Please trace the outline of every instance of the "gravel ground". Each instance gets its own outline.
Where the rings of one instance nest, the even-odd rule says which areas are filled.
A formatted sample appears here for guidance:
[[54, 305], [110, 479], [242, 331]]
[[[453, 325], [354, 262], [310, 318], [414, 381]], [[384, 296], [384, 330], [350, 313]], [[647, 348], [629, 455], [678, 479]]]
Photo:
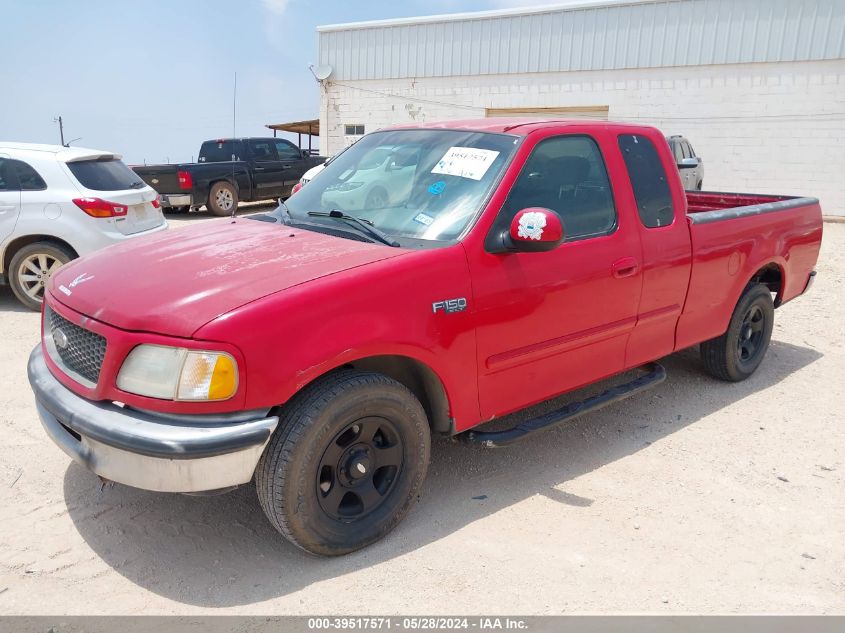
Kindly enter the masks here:
[[[509, 449], [487, 452], [439, 439], [434, 442], [429, 476], [418, 506], [386, 540], [345, 558], [326, 560], [306, 556], [279, 537], [265, 519], [249, 485], [225, 496], [205, 498], [151, 493], [120, 486], [100, 490], [98, 478], [72, 462], [46, 438], [38, 421], [26, 377], [25, 360], [38, 339], [38, 316], [19, 307], [6, 287], [0, 289], [0, 566], [0, 614], [143, 614], [255, 613], [270, 614], [454, 613], [458, 614], [659, 613], [845, 613], [845, 432], [841, 423], [845, 366], [842, 330], [845, 319], [845, 224], [827, 224], [817, 284], [809, 295], [779, 309], [771, 348], [760, 370], [744, 384], [723, 384], [704, 376], [694, 349], [664, 359], [670, 378], [654, 390]], [[199, 215], [171, 222], [174, 227], [202, 220]]]

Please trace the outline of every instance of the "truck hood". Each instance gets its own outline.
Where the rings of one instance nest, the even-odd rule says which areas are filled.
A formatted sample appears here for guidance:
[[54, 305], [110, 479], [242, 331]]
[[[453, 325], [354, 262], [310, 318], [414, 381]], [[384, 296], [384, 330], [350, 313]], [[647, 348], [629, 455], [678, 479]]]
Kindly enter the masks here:
[[209, 321], [247, 303], [300, 284], [342, 271], [408, 253], [407, 250], [346, 239], [276, 224], [241, 218], [204, 222], [198, 226], [172, 230], [153, 236], [131, 239], [65, 265], [50, 279], [49, 290], [52, 297], [75, 311], [118, 328], [188, 337]]

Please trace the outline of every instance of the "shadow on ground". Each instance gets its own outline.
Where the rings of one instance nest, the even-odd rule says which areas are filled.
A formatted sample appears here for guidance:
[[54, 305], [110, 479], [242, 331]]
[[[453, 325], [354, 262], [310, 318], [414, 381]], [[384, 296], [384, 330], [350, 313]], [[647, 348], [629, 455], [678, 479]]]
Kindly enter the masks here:
[[[595, 501], [554, 489], [558, 485], [631, 454], [758, 391], [774, 386], [792, 373], [816, 361], [822, 355], [810, 349], [773, 341], [766, 359], [754, 377], [740, 384], [726, 384], [703, 375], [695, 349], [663, 359], [670, 378], [654, 390], [574, 421], [565, 426], [499, 451], [473, 449], [445, 439], [434, 440], [429, 475], [418, 505], [399, 527], [383, 541], [349, 556], [336, 559], [318, 559], [305, 554], [289, 544], [271, 528], [258, 505], [252, 485], [219, 497], [195, 497], [150, 493], [119, 486], [100, 491], [97, 477], [73, 463], [64, 477], [64, 494], [70, 516], [79, 532], [94, 551], [117, 572], [147, 590], [182, 603], [205, 607], [225, 607], [258, 602], [289, 594], [317, 582], [373, 566], [445, 537], [459, 529], [539, 493], [568, 506], [567, 512], [577, 513]], [[737, 419], [737, 424], [756, 424], [754, 420]], [[550, 403], [532, 411], [554, 408]]]
[[33, 311], [26, 307], [17, 299], [8, 285], [0, 285], [0, 314], [8, 312], [23, 313], [29, 313]]

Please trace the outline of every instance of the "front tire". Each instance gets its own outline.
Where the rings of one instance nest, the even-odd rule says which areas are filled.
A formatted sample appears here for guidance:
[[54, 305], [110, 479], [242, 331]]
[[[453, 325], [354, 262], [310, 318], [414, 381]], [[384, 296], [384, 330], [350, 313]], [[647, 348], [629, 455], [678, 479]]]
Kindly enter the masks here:
[[273, 526], [293, 544], [310, 553], [327, 556], [342, 555], [362, 548], [382, 538], [396, 526], [409, 510], [425, 477], [430, 453], [430, 432], [423, 406], [406, 387], [392, 379], [377, 373], [344, 370], [324, 377], [307, 387], [285, 406], [279, 425], [256, 468], [256, 485], [260, 503]]
[[75, 253], [68, 248], [56, 243], [43, 241], [30, 244], [17, 251], [11, 260], [8, 273], [9, 283], [14, 294], [22, 304], [34, 311], [39, 311], [42, 306], [45, 288], [49, 279], [60, 267], [76, 257]]
[[701, 357], [707, 371], [717, 378], [727, 381], [738, 382], [746, 379], [754, 373], [762, 361], [769, 344], [773, 328], [774, 310], [771, 292], [767, 286], [757, 283], [747, 287], [736, 307], [730, 321], [728, 330], [721, 336], [702, 343], [700, 347]]
[[237, 190], [234, 185], [226, 181], [222, 181], [213, 184], [210, 190], [207, 207], [211, 213], [217, 216], [227, 216], [231, 215], [237, 210], [238, 204], [238, 195]]

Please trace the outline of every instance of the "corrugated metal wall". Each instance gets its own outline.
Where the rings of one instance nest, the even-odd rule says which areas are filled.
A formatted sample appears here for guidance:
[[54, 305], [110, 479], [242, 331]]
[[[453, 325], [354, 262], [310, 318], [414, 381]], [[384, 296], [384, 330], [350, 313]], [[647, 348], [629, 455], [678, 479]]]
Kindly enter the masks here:
[[491, 16], [394, 25], [335, 27], [319, 31], [319, 61], [334, 68], [333, 80], [343, 80], [593, 70], [734, 63], [839, 59], [845, 57], [845, 0], [665, 0], [654, 2], [576, 9], [561, 8], [519, 15]]

